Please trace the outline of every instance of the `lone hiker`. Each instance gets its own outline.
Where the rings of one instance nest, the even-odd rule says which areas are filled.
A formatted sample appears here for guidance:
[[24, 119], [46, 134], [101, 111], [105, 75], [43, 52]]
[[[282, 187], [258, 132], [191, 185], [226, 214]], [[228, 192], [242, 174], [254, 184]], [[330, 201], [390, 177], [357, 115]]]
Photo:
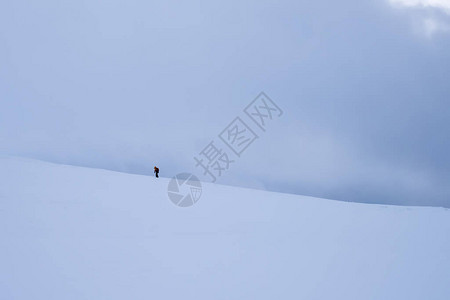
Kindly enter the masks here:
[[158, 169], [155, 165], [154, 170], [154, 171], [156, 178], [159, 178], [159, 167]]

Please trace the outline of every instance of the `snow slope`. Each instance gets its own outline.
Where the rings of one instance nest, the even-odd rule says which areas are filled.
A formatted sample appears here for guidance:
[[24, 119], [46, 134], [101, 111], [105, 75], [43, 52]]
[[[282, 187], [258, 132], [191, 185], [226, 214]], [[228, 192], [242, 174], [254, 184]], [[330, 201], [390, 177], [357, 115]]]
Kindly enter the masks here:
[[20, 158], [0, 157], [0, 299], [238, 299], [450, 299], [450, 211], [442, 208], [384, 206], [352, 203], [209, 184], [204, 184], [202, 199], [192, 208], [177, 208], [168, 199], [166, 191], [169, 179], [126, 174], [102, 170], [54, 164]]

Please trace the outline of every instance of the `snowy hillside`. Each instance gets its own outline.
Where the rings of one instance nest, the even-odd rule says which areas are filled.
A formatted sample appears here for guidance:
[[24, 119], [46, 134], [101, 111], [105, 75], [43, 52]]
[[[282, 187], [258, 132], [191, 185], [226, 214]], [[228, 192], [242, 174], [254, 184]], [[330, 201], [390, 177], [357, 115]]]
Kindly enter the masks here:
[[203, 196], [194, 207], [180, 208], [171, 203], [167, 196], [168, 179], [133, 175], [101, 170], [54, 164], [18, 158], [2, 157], [0, 163], [0, 299], [206, 299], [384, 299], [450, 299], [450, 211], [442, 208], [384, 206], [350, 203], [203, 183]]

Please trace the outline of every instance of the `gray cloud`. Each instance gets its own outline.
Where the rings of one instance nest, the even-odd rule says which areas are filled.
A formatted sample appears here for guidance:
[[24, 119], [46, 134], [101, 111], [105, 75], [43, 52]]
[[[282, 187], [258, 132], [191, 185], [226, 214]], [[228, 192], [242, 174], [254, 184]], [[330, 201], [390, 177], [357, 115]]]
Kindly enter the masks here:
[[389, 2], [394, 8], [402, 9], [415, 10], [411, 20], [416, 32], [429, 38], [431, 38], [439, 33], [450, 33], [450, 1], [446, 0], [389, 0]]

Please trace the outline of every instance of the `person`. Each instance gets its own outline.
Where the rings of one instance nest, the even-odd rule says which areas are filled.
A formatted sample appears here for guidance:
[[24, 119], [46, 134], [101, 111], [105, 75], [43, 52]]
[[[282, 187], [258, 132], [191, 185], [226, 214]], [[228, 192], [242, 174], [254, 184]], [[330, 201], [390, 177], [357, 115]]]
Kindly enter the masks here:
[[154, 170], [154, 171], [156, 178], [159, 178], [159, 167], [158, 169], [155, 165]]

